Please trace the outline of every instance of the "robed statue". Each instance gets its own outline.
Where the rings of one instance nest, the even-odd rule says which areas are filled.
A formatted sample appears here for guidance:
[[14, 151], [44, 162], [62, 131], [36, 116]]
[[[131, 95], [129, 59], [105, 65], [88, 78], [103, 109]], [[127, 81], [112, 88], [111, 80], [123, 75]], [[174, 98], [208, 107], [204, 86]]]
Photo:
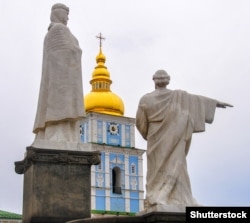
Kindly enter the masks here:
[[80, 49], [78, 41], [71, 32], [67, 26], [69, 8], [63, 4], [58, 3], [52, 6], [50, 18], [51, 22], [44, 40], [43, 53], [42, 75], [41, 80], [39, 98], [36, 116], [33, 131], [36, 135], [35, 141], [32, 145], [33, 147], [57, 149], [76, 149], [77, 145], [79, 142], [79, 120], [85, 116], [85, 112], [83, 102], [82, 73], [81, 68], [81, 60], [82, 50]]
[[147, 167], [146, 190], [146, 198], [148, 205], [148, 209], [152, 211], [185, 211], [185, 206], [193, 206], [198, 204], [192, 195], [190, 181], [188, 176], [186, 159], [190, 146], [193, 133], [205, 131], [205, 123], [212, 123], [213, 121], [216, 107], [225, 108], [232, 105], [202, 96], [190, 94], [184, 91], [178, 90], [170, 90], [166, 88], [170, 81], [170, 77], [165, 70], [159, 70], [152, 76], [155, 83], [155, 90], [143, 96], [140, 100], [136, 116], [136, 126], [144, 139], [147, 140]]

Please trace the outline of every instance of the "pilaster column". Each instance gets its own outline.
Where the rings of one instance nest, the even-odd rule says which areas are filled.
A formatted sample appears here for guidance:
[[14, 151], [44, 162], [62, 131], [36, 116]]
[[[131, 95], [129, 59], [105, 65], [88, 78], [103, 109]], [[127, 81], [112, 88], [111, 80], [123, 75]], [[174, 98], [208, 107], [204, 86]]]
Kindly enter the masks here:
[[110, 160], [109, 155], [111, 154], [107, 151], [105, 151], [105, 186], [106, 202], [106, 210], [110, 210], [110, 187], [111, 189], [110, 184]]
[[125, 153], [125, 206], [126, 212], [130, 212], [130, 191], [129, 193], [130, 186], [129, 171], [129, 157], [128, 153]]

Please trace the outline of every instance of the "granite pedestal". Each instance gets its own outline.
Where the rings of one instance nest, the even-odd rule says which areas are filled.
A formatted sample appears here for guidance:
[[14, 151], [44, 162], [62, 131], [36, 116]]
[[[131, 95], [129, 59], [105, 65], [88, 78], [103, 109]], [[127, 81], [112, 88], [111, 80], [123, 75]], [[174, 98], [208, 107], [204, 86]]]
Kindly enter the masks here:
[[27, 147], [26, 155], [23, 161], [15, 162], [15, 171], [19, 174], [24, 174], [23, 207], [23, 223], [39, 223], [43, 222], [58, 223], [64, 222], [75, 219], [85, 218], [89, 218], [91, 214], [90, 195], [91, 183], [90, 174], [90, 169], [91, 165], [96, 165], [100, 163], [100, 152], [94, 152], [73, 151], [63, 150], [41, 149], [31, 147]]

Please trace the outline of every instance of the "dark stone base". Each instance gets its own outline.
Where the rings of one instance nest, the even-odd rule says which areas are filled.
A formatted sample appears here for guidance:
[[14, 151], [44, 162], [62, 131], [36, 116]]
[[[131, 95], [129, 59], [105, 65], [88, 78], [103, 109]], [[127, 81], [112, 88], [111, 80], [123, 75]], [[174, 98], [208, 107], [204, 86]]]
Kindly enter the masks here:
[[120, 217], [118, 216], [112, 217], [94, 218], [82, 219], [66, 222], [69, 223], [185, 223], [186, 221], [186, 214], [184, 213], [177, 213], [157, 212], [153, 212], [141, 216], [127, 217]]
[[30, 223], [66, 223], [64, 222], [72, 220], [72, 218], [63, 217], [59, 218], [61, 217], [32, 217], [30, 221]]
[[90, 167], [94, 164], [99, 164], [100, 160], [100, 152], [90, 152], [42, 149], [28, 147], [24, 160], [22, 161], [15, 162], [15, 169], [17, 173], [24, 174], [23, 207], [23, 223], [44, 223], [48, 222], [53, 223], [62, 223], [73, 219], [86, 218], [90, 218], [90, 198], [91, 178]]

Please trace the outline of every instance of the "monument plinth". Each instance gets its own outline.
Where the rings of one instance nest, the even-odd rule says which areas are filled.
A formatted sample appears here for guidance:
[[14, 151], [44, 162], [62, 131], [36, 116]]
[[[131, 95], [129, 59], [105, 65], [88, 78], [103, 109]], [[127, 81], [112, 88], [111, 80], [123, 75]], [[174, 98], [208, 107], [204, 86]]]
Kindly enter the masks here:
[[23, 208], [23, 223], [40, 222], [64, 222], [75, 219], [87, 218], [91, 216], [90, 209], [90, 169], [91, 165], [97, 165], [100, 161], [100, 153], [98, 152], [72, 151], [64, 150], [40, 149], [32, 147], [27, 147], [26, 155], [23, 161], [15, 162], [15, 171], [19, 174], [24, 174]]

